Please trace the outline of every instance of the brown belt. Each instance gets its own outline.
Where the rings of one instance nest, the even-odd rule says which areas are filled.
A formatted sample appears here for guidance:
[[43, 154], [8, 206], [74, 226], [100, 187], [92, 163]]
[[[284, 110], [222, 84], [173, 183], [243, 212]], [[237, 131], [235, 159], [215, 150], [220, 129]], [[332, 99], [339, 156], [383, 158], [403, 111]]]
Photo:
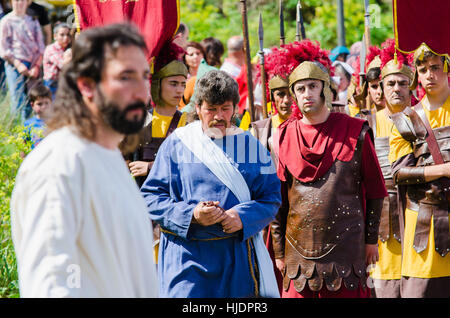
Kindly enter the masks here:
[[414, 236], [413, 248], [419, 253], [423, 251], [427, 248], [432, 216], [433, 218], [435, 249], [437, 253], [439, 253], [443, 258], [450, 250], [450, 238], [448, 209], [446, 210], [438, 205], [422, 202], [420, 203], [412, 201], [407, 197], [406, 209], [407, 208], [418, 213]]

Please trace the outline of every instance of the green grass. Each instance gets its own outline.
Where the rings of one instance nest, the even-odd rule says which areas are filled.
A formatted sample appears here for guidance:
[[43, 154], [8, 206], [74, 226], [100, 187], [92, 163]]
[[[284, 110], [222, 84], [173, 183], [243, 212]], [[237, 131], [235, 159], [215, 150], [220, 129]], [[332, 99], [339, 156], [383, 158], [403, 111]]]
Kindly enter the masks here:
[[18, 277], [17, 266], [11, 234], [10, 213], [10, 200], [16, 174], [19, 167], [22, 161], [21, 153], [28, 153], [30, 150], [30, 144], [24, 142], [24, 129], [22, 125], [10, 115], [9, 108], [9, 97], [0, 94], [0, 298], [14, 298], [19, 297]]

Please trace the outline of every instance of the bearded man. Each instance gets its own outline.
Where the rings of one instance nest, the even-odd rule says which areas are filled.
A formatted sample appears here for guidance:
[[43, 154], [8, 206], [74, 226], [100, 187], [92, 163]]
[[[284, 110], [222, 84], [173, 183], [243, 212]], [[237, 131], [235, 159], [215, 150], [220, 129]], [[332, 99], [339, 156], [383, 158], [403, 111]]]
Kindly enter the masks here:
[[157, 285], [156, 271], [152, 255], [152, 238], [151, 223], [146, 214], [145, 204], [118, 148], [124, 135], [137, 133], [143, 126], [150, 97], [149, 77], [150, 71], [145, 55], [146, 49], [145, 41], [135, 28], [127, 24], [115, 24], [100, 28], [92, 28], [81, 33], [73, 48], [73, 59], [62, 73], [55, 103], [48, 115], [47, 123], [50, 134], [27, 156], [19, 170], [11, 202], [11, 215], [13, 239], [17, 257], [21, 297], [157, 297]]
[[251, 134], [232, 125], [232, 119], [239, 101], [238, 86], [234, 79], [223, 71], [212, 70], [197, 82], [196, 111], [200, 119], [186, 126], [178, 128], [162, 144], [150, 173], [140, 190], [147, 203], [150, 218], [162, 226], [158, 259], [158, 272], [160, 280], [160, 296], [165, 297], [280, 297], [271, 260], [262, 238], [261, 230], [273, 220], [280, 204], [280, 185], [268, 151]]

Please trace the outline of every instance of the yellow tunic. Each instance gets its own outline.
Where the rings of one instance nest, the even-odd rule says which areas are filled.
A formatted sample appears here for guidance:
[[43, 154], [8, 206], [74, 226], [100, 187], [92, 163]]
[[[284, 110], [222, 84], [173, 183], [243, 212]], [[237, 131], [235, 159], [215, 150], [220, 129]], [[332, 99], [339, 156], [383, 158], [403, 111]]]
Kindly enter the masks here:
[[[355, 117], [358, 114], [360, 113], [360, 107], [350, 103], [348, 104], [349, 114], [351, 117]], [[372, 104], [370, 108], [372, 114], [376, 114], [377, 110], [377, 109], [375, 105], [376, 104]]]
[[349, 111], [349, 115], [352, 117], [354, 117], [360, 112], [360, 108], [359, 107], [352, 104], [348, 104]]
[[[378, 279], [388, 280], [401, 278], [401, 245], [393, 236], [392, 230], [388, 240], [383, 243], [380, 239], [378, 241], [379, 260], [376, 264], [374, 268], [371, 272], [371, 278]], [[376, 137], [389, 137], [394, 126], [393, 122], [389, 118], [384, 108], [376, 113]]]
[[282, 120], [279, 116], [279, 114], [277, 114], [271, 117], [272, 125], [272, 129], [275, 129], [279, 127], [284, 121], [285, 120]]
[[[430, 278], [450, 276], [450, 252], [444, 258], [435, 251], [434, 234], [434, 226], [431, 226], [429, 235], [427, 248], [419, 254], [413, 248], [414, 235], [418, 212], [406, 208], [405, 215], [405, 232], [402, 268], [401, 272], [403, 276], [423, 278]], [[433, 129], [450, 125], [450, 95], [445, 102], [444, 105], [437, 109], [432, 111], [428, 111], [429, 103], [426, 96], [421, 100], [424, 107], [425, 113]], [[412, 147], [410, 143], [402, 138], [398, 131], [394, 126], [390, 141], [390, 150], [389, 159], [391, 163], [412, 152]], [[430, 223], [433, 224], [433, 216]]]
[[[243, 116], [240, 124], [239, 127], [240, 128], [244, 130], [248, 130], [250, 128], [251, 120], [250, 113], [247, 111], [246, 111]], [[272, 102], [268, 102], [267, 105], [267, 109], [269, 115], [272, 110], [271, 103]], [[272, 125], [274, 124], [274, 120], [273, 120], [274, 116], [276, 116], [279, 118], [277, 115], [276, 115], [272, 116]], [[282, 122], [281, 122], [275, 127], [274, 125], [273, 127], [277, 128]]]
[[[166, 137], [166, 134], [172, 120], [173, 116], [164, 116], [158, 113], [157, 113], [156, 109], [153, 109], [152, 124], [152, 137], [157, 138], [162, 138]], [[183, 113], [181, 117], [177, 126], [178, 127], [180, 127], [185, 126], [187, 113]]]
[[244, 130], [248, 130], [250, 126], [251, 120], [250, 113], [247, 111], [246, 111], [243, 116], [239, 127], [240, 128]]

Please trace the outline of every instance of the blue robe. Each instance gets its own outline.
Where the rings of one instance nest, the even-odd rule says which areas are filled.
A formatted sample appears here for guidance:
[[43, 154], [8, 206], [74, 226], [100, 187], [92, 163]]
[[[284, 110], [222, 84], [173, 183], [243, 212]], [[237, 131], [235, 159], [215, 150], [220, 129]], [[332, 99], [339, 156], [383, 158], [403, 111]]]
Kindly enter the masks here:
[[[186, 147], [176, 135], [172, 134], [164, 141], [159, 150], [154, 164], [141, 190], [146, 201], [151, 219], [160, 224], [162, 231], [160, 239], [158, 261], [158, 271], [160, 287], [160, 297], [253, 297], [257, 295], [258, 275], [253, 245], [250, 238], [261, 230], [273, 220], [281, 203], [280, 183], [268, 152], [248, 131], [213, 141], [233, 160], [235, 165], [243, 176], [250, 190], [252, 201], [240, 203], [234, 194], [202, 163]], [[194, 209], [200, 201], [219, 201], [221, 207], [226, 210], [233, 208], [238, 212], [244, 229], [231, 234], [224, 233], [220, 224], [205, 227], [198, 224], [191, 224]]]

